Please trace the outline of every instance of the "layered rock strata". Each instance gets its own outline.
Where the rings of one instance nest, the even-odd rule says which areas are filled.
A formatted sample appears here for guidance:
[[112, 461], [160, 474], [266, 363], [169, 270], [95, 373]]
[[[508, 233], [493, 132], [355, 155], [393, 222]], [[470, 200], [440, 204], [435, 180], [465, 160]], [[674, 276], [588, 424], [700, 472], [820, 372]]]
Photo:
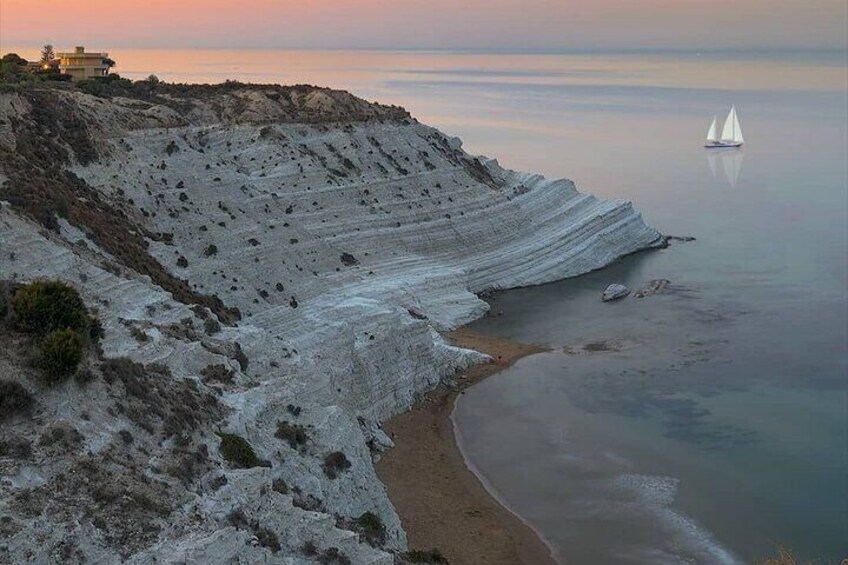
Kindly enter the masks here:
[[[0, 93], [0, 280], [24, 282], [39, 278], [62, 279], [77, 288], [104, 325], [103, 355], [165, 369], [148, 377], [193, 382], [216, 397], [220, 407], [182, 442], [207, 455], [188, 479], [168, 473], [166, 462], [187, 451], [109, 407], [116, 393], [98, 377], [83, 390], [73, 382], [45, 391], [11, 354], [0, 354], [10, 374], [31, 389], [38, 400], [34, 414], [5, 421], [1, 439], [24, 438], [35, 446], [27, 458], [0, 456], [0, 560], [52, 563], [57, 556], [83, 561], [151, 563], [309, 562], [342, 554], [355, 563], [390, 564], [408, 545], [400, 521], [372, 467], [372, 459], [391, 444], [379, 422], [409, 408], [418, 396], [462, 368], [484, 361], [482, 354], [449, 346], [438, 334], [486, 314], [482, 292], [544, 283], [598, 269], [624, 255], [655, 245], [660, 237], [626, 201], [604, 201], [578, 192], [572, 182], [505, 170], [496, 161], [464, 153], [460, 141], [416, 121], [401, 109], [370, 104], [344, 93], [315, 88], [230, 85], [223, 87], [161, 87], [97, 97], [75, 89]], [[134, 475], [127, 489], [154, 483], [160, 490], [145, 495], [156, 511], [138, 518], [143, 535], [112, 536], [87, 514], [50, 512], [56, 497], [100, 508], [105, 503], [66, 478], [115, 464], [118, 434], [124, 429], [137, 439], [107, 476]], [[221, 458], [217, 432], [235, 433], [247, 440], [266, 465], [236, 470]], [[39, 446], [38, 438], [59, 421], [79, 432], [80, 444], [57, 457]], [[386, 534], [375, 542], [355, 522], [368, 512], [379, 517]], [[342, 452], [349, 466], [328, 473], [328, 455]], [[303, 442], [288, 437], [292, 429], [303, 430]], [[114, 515], [108, 519], [132, 521], [138, 517]]]

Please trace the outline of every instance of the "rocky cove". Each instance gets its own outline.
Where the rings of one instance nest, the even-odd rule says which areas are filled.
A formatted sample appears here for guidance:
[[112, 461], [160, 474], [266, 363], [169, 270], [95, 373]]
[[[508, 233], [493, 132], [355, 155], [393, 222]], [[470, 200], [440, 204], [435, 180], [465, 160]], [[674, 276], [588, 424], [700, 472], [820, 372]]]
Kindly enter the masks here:
[[[51, 388], [41, 386], [8, 335], [0, 355], [1, 378], [21, 383], [36, 400], [29, 414], [5, 416], [0, 441], [28, 444], [29, 452], [0, 455], [0, 561], [54, 562], [209, 563], [242, 562], [391, 564], [408, 554], [407, 536], [372, 462], [393, 445], [381, 422], [408, 410], [418, 397], [458, 371], [490, 360], [485, 354], [449, 344], [441, 334], [485, 315], [488, 305], [477, 296], [487, 291], [541, 284], [589, 272], [663, 240], [626, 201], [605, 201], [578, 192], [572, 182], [504, 169], [495, 160], [466, 154], [460, 141], [418, 122], [401, 108], [368, 103], [347, 93], [308, 86], [287, 87], [230, 83], [214, 87], [143, 84], [130, 87], [90, 92], [70, 86], [11, 89], [0, 94], [0, 280], [16, 284], [41, 279], [60, 280], [76, 289], [102, 326], [101, 354], [86, 361], [93, 377], [85, 386], [73, 380]], [[154, 403], [167, 415], [186, 402], [185, 384], [212, 399], [192, 426], [169, 436], [142, 416]], [[232, 434], [248, 442], [261, 464], [239, 469], [221, 455], [222, 434]], [[133, 396], [120, 370], [134, 372], [136, 381], [159, 392], [152, 400]], [[58, 425], [75, 439], [60, 450], [40, 440]], [[107, 495], [95, 488], [106, 481], [122, 487]]]

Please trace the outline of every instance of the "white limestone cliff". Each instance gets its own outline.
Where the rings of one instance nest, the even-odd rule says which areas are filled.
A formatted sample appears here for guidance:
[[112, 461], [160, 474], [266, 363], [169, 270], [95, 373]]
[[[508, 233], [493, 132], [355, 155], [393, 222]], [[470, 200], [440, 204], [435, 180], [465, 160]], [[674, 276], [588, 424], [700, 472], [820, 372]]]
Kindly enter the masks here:
[[[394, 553], [406, 550], [406, 534], [373, 468], [371, 447], [386, 448], [380, 422], [409, 408], [416, 398], [456, 371], [486, 360], [482, 354], [449, 346], [438, 334], [486, 314], [487, 305], [476, 295], [486, 291], [545, 283], [598, 269], [624, 255], [655, 245], [661, 234], [646, 226], [628, 201], [605, 201], [577, 192], [572, 182], [505, 170], [494, 161], [465, 154], [457, 140], [394, 112], [383, 115], [357, 99], [317, 90], [285, 103], [253, 87], [194, 102], [182, 113], [165, 104], [118, 98], [105, 100], [77, 92], [61, 93], [86, 126], [99, 156], [84, 165], [75, 158], [68, 167], [147, 236], [148, 252], [172, 276], [240, 311], [242, 319], [215, 332], [203, 332], [205, 312], [180, 302], [146, 275], [125, 267], [81, 227], [61, 220], [59, 232], [48, 231], [7, 202], [0, 206], [0, 280], [61, 279], [75, 286], [104, 325], [103, 355], [168, 366], [174, 380], [188, 379], [220, 392], [220, 402], [230, 410], [217, 426], [246, 438], [269, 468], [230, 469], [222, 462], [213, 425], [195, 432], [194, 441], [206, 445], [214, 467], [179, 492], [179, 505], [158, 523], [155, 540], [124, 558], [136, 563], [314, 562], [304, 544], [338, 549], [354, 563], [392, 564]], [[10, 515], [14, 527], [0, 528], [0, 558], [50, 563], [70, 539], [88, 561], [119, 562], [122, 554], [83, 519], [66, 523], [46, 515], [28, 516], [11, 502], [18, 491], [49, 483], [64, 468], [36, 460], [1, 463], [0, 515]], [[37, 419], [11, 421], [5, 432], [33, 436], [56, 418], [69, 421], [84, 436], [84, 451], [97, 455], [122, 428], [144, 437], [134, 422], [98, 409], [70, 383], [61, 390], [44, 393]], [[33, 112], [25, 95], [0, 94], [0, 151], [15, 151], [20, 138], [13, 125]], [[372, 548], [344, 524], [366, 512], [376, 513], [388, 529], [385, 545]], [[282, 547], [275, 552], [259, 544], [249, 529], [235, 527], [226, 517], [235, 510], [278, 535]], [[281, 420], [295, 421], [309, 431], [309, 441], [297, 450], [274, 435]], [[321, 469], [324, 456], [341, 450], [352, 466], [332, 479]], [[208, 383], [199, 375], [209, 365], [223, 365], [234, 375], [231, 384]], [[153, 455], [144, 473], [162, 480], [154, 463], [171, 445], [149, 441], [145, 446]], [[290, 106], [308, 110], [309, 120], [293, 121]], [[274, 479], [282, 478], [292, 491], [283, 494], [270, 488]], [[69, 408], [69, 394], [80, 404]]]

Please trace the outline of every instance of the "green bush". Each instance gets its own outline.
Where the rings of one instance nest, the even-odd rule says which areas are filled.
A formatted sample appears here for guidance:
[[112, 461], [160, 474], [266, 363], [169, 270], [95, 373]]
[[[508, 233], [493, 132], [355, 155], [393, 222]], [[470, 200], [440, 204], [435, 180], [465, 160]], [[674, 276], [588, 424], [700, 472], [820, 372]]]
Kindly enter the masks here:
[[34, 402], [33, 398], [26, 388], [19, 383], [14, 381], [0, 380], [0, 421], [14, 414], [25, 412], [33, 406]]
[[76, 87], [86, 93], [103, 98], [112, 98], [113, 96], [120, 95], [127, 89], [131, 88], [133, 83], [129, 79], [125, 79], [116, 74], [113, 74], [106, 77], [99, 77], [77, 81]]
[[0, 60], [0, 82], [7, 83], [15, 83], [24, 78], [28, 78], [25, 72], [27, 61], [14, 53], [6, 53]]
[[238, 468], [250, 468], [262, 466], [267, 466], [267, 464], [258, 458], [250, 444], [243, 438], [235, 434], [223, 433], [217, 433], [221, 439], [220, 450], [222, 457], [232, 465]]
[[260, 546], [270, 549], [272, 553], [276, 553], [280, 551], [281, 547], [277, 534], [268, 528], [260, 527], [254, 527], [254, 534], [258, 541]]
[[324, 473], [331, 479], [336, 479], [341, 472], [351, 467], [351, 463], [347, 458], [344, 453], [337, 451], [326, 456], [322, 465]]
[[73, 329], [87, 332], [92, 323], [82, 300], [75, 289], [59, 281], [37, 281], [21, 287], [15, 291], [11, 301], [16, 327], [22, 331], [41, 334], [46, 334], [58, 329]]
[[84, 355], [85, 340], [77, 331], [70, 329], [55, 330], [46, 336], [39, 345], [39, 352], [38, 363], [44, 371], [49, 383], [55, 384], [74, 374]]
[[277, 478], [272, 481], [272, 490], [281, 494], [289, 494], [290, 490], [285, 480], [281, 478]]
[[215, 365], [210, 365], [201, 370], [201, 374], [204, 382], [215, 382], [227, 384], [232, 384], [234, 380], [234, 373], [227, 366], [220, 364]]
[[240, 530], [245, 529], [249, 526], [249, 523], [246, 515], [241, 508], [236, 508], [227, 513], [227, 519], [230, 525]]
[[0, 440], [0, 457], [9, 457], [19, 459], [28, 459], [32, 454], [32, 445], [29, 439], [19, 437], [15, 437], [7, 440]]
[[318, 554], [318, 549], [316, 545], [313, 541], [308, 541], [304, 543], [301, 549], [302, 552], [309, 557], [312, 557]]
[[355, 529], [365, 540], [368, 544], [378, 548], [386, 543], [387, 533], [385, 526], [379, 516], [371, 512], [366, 512], [354, 520]]
[[309, 438], [305, 428], [298, 424], [292, 424], [287, 421], [280, 421], [277, 425], [277, 430], [275, 434], [276, 438], [286, 441], [292, 449], [296, 449], [306, 444]]

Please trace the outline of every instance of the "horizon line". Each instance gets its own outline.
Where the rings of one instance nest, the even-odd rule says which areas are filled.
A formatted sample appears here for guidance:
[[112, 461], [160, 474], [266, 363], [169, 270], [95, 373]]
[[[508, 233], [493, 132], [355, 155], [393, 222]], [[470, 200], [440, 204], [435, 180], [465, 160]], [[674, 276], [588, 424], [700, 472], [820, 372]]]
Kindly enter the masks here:
[[[622, 54], [666, 53], [673, 54], [739, 54], [804, 53], [812, 54], [821, 53], [839, 53], [848, 55], [848, 46], [836, 47], [784, 46], [780, 47], [729, 47], [721, 48], [707, 47], [703, 48], [691, 47], [682, 48], [674, 47], [561, 47], [522, 48], [500, 47], [416, 47], [364, 46], [353, 47], [277, 46], [216, 47], [204, 46], [168, 46], [164, 47], [113, 45], [107, 49], [139, 51], [320, 51], [332, 52], [341, 51], [366, 52], [402, 52], [516, 54], [591, 54], [595, 53]], [[0, 55], [15, 52], [15, 49], [40, 50], [44, 45], [51, 44], [55, 49], [56, 45], [47, 42], [31, 45], [14, 45], [9, 48], [0, 47]], [[87, 43], [83, 42], [69, 47], [70, 48]]]

